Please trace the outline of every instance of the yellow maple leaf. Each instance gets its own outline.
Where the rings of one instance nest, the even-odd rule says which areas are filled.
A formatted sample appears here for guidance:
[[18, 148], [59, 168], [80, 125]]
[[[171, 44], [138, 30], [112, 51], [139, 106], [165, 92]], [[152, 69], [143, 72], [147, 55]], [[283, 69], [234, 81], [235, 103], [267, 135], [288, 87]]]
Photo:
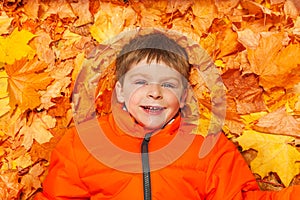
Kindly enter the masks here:
[[269, 134], [265, 134], [258, 132], [250, 130], [246, 130], [237, 140], [244, 150], [252, 148], [258, 151], [257, 157], [250, 163], [252, 172], [256, 173], [263, 177], [267, 176], [269, 172], [276, 172], [285, 186], [288, 186], [295, 175], [299, 174], [299, 163], [295, 163], [300, 160], [300, 152], [298, 151], [288, 143], [293, 142], [294, 138], [289, 136], [273, 135]]
[[16, 61], [14, 60], [19, 60], [24, 57], [27, 57], [31, 59], [35, 55], [35, 51], [28, 45], [28, 43], [35, 35], [30, 32], [26, 30], [24, 30], [18, 31], [17, 29], [13, 29], [15, 30], [9, 36], [5, 37], [0, 37], [0, 63], [3, 62], [3, 63], [12, 64]]
[[33, 59], [27, 62], [27, 59], [22, 59], [17, 61], [12, 65], [6, 65], [5, 69], [9, 77], [8, 82], [8, 90], [10, 97], [10, 106], [13, 107], [17, 105], [23, 110], [29, 109], [33, 109], [40, 105], [40, 94], [37, 92], [40, 90], [44, 90], [51, 82], [54, 78], [49, 77], [49, 73], [45, 72], [41, 72], [48, 66], [43, 62], [37, 61], [37, 59]]
[[25, 149], [29, 150], [33, 144], [33, 140], [35, 140], [40, 144], [42, 144], [50, 141], [50, 140], [53, 136], [49, 130], [51, 128], [55, 127], [56, 123], [56, 119], [50, 116], [45, 113], [41, 113], [43, 114], [38, 114], [34, 115], [32, 124], [30, 125], [26, 125], [22, 127], [19, 133], [24, 136], [24, 138], [22, 144], [25, 148]]

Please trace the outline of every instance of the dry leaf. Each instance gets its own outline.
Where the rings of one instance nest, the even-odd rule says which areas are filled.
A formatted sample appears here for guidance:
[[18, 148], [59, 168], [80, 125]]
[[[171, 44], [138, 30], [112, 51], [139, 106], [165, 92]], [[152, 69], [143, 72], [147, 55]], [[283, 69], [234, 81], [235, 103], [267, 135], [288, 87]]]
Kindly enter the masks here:
[[24, 11], [27, 16], [33, 18], [37, 19], [39, 16], [38, 17], [40, 5], [39, 2], [39, 0], [29, 0], [31, 1], [27, 1], [27, 2], [24, 6]]
[[229, 70], [221, 76], [226, 87], [227, 87], [229, 100], [232, 99], [236, 104], [236, 110], [238, 114], [248, 114], [254, 112], [256, 112], [265, 111], [266, 109], [263, 99], [262, 94], [263, 90], [259, 87], [257, 77], [253, 74], [246, 75], [242, 76], [241, 72], [237, 70]]
[[253, 129], [262, 132], [276, 134], [300, 137], [300, 122], [298, 121], [292, 116], [287, 113], [285, 107], [283, 107], [279, 109], [266, 115], [261, 118], [254, 124]]
[[284, 5], [284, 11], [286, 15], [290, 17], [295, 19], [296, 18], [299, 16], [300, 12], [300, 5], [299, 1], [295, 0], [287, 0]]
[[47, 72], [40, 72], [47, 67], [46, 63], [37, 61], [36, 59], [29, 60], [29, 63], [27, 59], [23, 59], [15, 62], [13, 65], [6, 65], [5, 68], [9, 77], [8, 85], [8, 89], [10, 96], [10, 106], [14, 108], [16, 104], [23, 110], [30, 109], [34, 109], [40, 105], [40, 95], [37, 91], [45, 89], [51, 83], [52, 79]]
[[[55, 1], [49, 1], [44, 3], [44, 6], [46, 8], [47, 8], [45, 13], [43, 14], [42, 18], [45, 19], [51, 15], [54, 14], [54, 15], [58, 15], [60, 19], [67, 18], [76, 18], [76, 16], [73, 12], [72, 8], [68, 2], [67, 0], [59, 0]], [[48, 4], [45, 5], [45, 3], [46, 3]]]
[[244, 47], [251, 49], [256, 49], [258, 47], [260, 38], [260, 34], [258, 33], [253, 32], [252, 30], [247, 28], [248, 29], [246, 29], [242, 31], [237, 31], [238, 35], [238, 41], [243, 44]]
[[193, 13], [195, 16], [194, 20], [191, 23], [196, 32], [197, 33], [201, 36], [208, 33], [208, 29], [211, 25], [213, 21], [213, 20], [216, 16], [217, 12], [216, 13], [216, 8], [214, 4], [214, 1], [210, 0], [206, 0], [208, 1], [195, 1], [195, 2], [192, 6]]
[[39, 30], [35, 32], [36, 36], [31, 42], [31, 44], [36, 50], [37, 55], [39, 59], [45, 62], [50, 65], [53, 65], [55, 61], [55, 55], [53, 50], [50, 46], [53, 41], [49, 35], [49, 34], [42, 30]]
[[20, 183], [19, 185], [18, 179], [17, 172], [2, 172], [0, 175], [0, 199], [5, 199], [16, 200], [20, 198], [20, 192], [22, 187]]
[[80, 0], [82, 1], [71, 2], [70, 4], [74, 13], [78, 18], [74, 23], [73, 25], [77, 27], [80, 26], [88, 24], [93, 22], [93, 17], [89, 10], [89, 0]]
[[35, 140], [40, 144], [42, 144], [50, 141], [50, 140], [53, 136], [49, 130], [50, 129], [55, 127], [56, 123], [56, 119], [50, 116], [45, 113], [41, 113], [39, 114], [35, 114], [33, 118], [33, 122], [29, 125], [26, 125], [21, 128], [20, 133], [22, 135], [24, 135], [24, 139], [22, 143], [22, 144], [28, 151], [31, 147], [33, 142], [33, 140]]
[[118, 34], [123, 30], [125, 26], [128, 27], [134, 24], [137, 16], [136, 15], [134, 11], [129, 7], [125, 8], [125, 7], [118, 6], [108, 3], [103, 3], [102, 5], [101, 3], [101, 8], [98, 13], [95, 14], [95, 20], [94, 24], [90, 27], [90, 31], [93, 38], [99, 43], [110, 44], [112, 38]]
[[[12, 23], [13, 18], [8, 17], [5, 12], [0, 12], [0, 35], [4, 34], [8, 34], [9, 32], [9, 28], [11, 25], [11, 21]], [[1, 49], [1, 45], [0, 47]]]
[[0, 71], [0, 117], [7, 113], [10, 109], [9, 102], [9, 98], [7, 90], [8, 84], [8, 76], [4, 70], [2, 71]]
[[[0, 64], [1, 62], [5, 63], [12, 64], [16, 61], [14, 60], [19, 60], [24, 57], [31, 58], [33, 58], [35, 52], [29, 45], [28, 47], [28, 43], [34, 36], [31, 32], [24, 30], [19, 31], [15, 28], [14, 30], [10, 35], [6, 37], [1, 37], [0, 35]], [[17, 46], [19, 48], [14, 48]]]
[[276, 172], [285, 186], [289, 185], [295, 175], [299, 174], [299, 165], [295, 162], [300, 160], [300, 152], [298, 151], [288, 143], [293, 141], [294, 137], [265, 134], [249, 130], [250, 131], [244, 131], [243, 135], [237, 138], [238, 143], [243, 147], [243, 151], [251, 148], [257, 150], [257, 157], [250, 163], [252, 172], [256, 173], [263, 177], [267, 176], [269, 172]]

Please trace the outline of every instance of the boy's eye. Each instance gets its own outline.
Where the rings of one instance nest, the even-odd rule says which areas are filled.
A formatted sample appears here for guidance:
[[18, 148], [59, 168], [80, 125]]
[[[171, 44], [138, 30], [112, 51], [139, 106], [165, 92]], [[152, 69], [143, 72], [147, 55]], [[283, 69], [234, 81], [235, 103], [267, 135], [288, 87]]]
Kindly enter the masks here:
[[147, 81], [143, 80], [138, 80], [134, 81], [134, 84], [141, 85], [146, 85], [147, 83]]
[[167, 83], [169, 82], [161, 84], [162, 87], [169, 88], [176, 88], [176, 85], [173, 83]]

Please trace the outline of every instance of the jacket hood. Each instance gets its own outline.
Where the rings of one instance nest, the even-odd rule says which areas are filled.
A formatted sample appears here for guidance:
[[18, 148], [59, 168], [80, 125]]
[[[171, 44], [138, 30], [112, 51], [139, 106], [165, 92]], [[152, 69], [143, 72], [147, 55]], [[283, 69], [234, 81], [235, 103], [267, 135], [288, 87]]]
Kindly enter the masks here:
[[[181, 110], [180, 119], [181, 121], [180, 126], [186, 124], [191, 124], [195, 127], [192, 133], [203, 135], [205, 139], [198, 156], [203, 157], [209, 153], [218, 139], [218, 136], [222, 129], [226, 111], [225, 88], [219, 73], [212, 60], [205, 50], [196, 42], [184, 35], [175, 31], [152, 28], [138, 28], [134, 30], [125, 31], [115, 37], [108, 40], [94, 48], [84, 61], [80, 72], [75, 83], [72, 100], [74, 120], [79, 133], [82, 131], [78, 129], [80, 124], [88, 120], [94, 120], [96, 124], [98, 116], [104, 116], [112, 113], [116, 116], [115, 120], [123, 130], [125, 133], [128, 129], [128, 120], [121, 121], [120, 106], [115, 97], [115, 85], [116, 81], [115, 70], [115, 61], [122, 47], [137, 35], [141, 35], [158, 32], [162, 33], [173, 39], [187, 51], [189, 62], [192, 66], [191, 72], [189, 80], [188, 93], [185, 105]], [[136, 127], [137, 132], [142, 131], [140, 127]], [[133, 134], [131, 129], [129, 134]], [[156, 48], [152, 46], [148, 48]]]

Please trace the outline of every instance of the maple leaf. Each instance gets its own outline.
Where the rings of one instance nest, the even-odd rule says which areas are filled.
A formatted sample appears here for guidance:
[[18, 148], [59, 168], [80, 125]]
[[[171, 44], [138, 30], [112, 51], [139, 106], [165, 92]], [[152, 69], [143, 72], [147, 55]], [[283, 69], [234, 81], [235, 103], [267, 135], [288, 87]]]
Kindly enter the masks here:
[[285, 39], [284, 34], [280, 33], [274, 33], [270, 34], [261, 34], [260, 42], [256, 49], [249, 48], [247, 49], [249, 62], [250, 62], [250, 69], [244, 69], [245, 73], [252, 72], [260, 76], [260, 83], [266, 90], [276, 86], [280, 87], [289, 88], [294, 87], [292, 86], [300, 81], [299, 65], [300, 61], [296, 58], [300, 57], [300, 45], [292, 44], [288, 45], [285, 49], [283, 46], [283, 43]]
[[242, 76], [241, 72], [238, 70], [227, 70], [222, 76], [223, 81], [228, 90], [228, 97], [229, 101], [230, 99], [234, 101], [236, 105], [236, 110], [238, 114], [245, 114], [253, 112], [257, 112], [266, 110], [266, 108], [263, 100], [262, 95], [263, 90], [259, 87], [258, 81], [254, 74], [251, 74], [246, 76]]
[[251, 130], [245, 130], [242, 136], [241, 136], [236, 139], [243, 148], [243, 150], [254, 149], [258, 151], [257, 156], [250, 164], [252, 172], [256, 173], [263, 177], [267, 176], [269, 172], [276, 172], [285, 186], [288, 186], [295, 175], [299, 174], [299, 163], [295, 163], [300, 160], [300, 152], [289, 144], [294, 140], [294, 137], [277, 135], [265, 134]]
[[48, 72], [40, 72], [47, 67], [46, 63], [37, 61], [37, 59], [33, 59], [27, 62], [27, 59], [23, 59], [15, 62], [13, 65], [5, 65], [5, 69], [9, 77], [8, 82], [8, 91], [10, 95], [10, 106], [13, 107], [17, 105], [23, 110], [29, 109], [33, 109], [40, 105], [40, 95], [37, 91], [45, 89], [50, 84], [53, 79], [50, 77]]
[[1, 37], [0, 35], [0, 63], [2, 62], [4, 63], [13, 64], [15, 61], [27, 56], [30, 60], [34, 56], [35, 52], [28, 44], [28, 43], [34, 36], [35, 35], [30, 32], [25, 30], [18, 31], [17, 29], [13, 29], [15, 30], [10, 35], [6, 37]]
[[191, 6], [193, 13], [195, 16], [194, 20], [191, 23], [191, 24], [195, 30], [200, 36], [208, 32], [208, 29], [211, 25], [213, 21], [213, 20], [217, 14], [217, 11], [214, 4], [212, 0], [207, 0], [209, 1], [194, 1], [194, 4]]
[[43, 108], [48, 109], [56, 104], [54, 102], [53, 104], [52, 98], [61, 97], [64, 90], [68, 90], [66, 89], [70, 84], [71, 82], [70, 77], [64, 77], [64, 78], [57, 80], [54, 81], [51, 85], [47, 87], [47, 91], [44, 91], [40, 92], [42, 96], [41, 97], [41, 104], [39, 108]]
[[33, 118], [33, 122], [29, 125], [26, 125], [22, 127], [19, 133], [24, 136], [24, 141], [23, 139], [22, 145], [28, 150], [30, 149], [33, 143], [33, 140], [35, 140], [40, 144], [42, 144], [50, 141], [50, 140], [53, 136], [49, 130], [51, 128], [55, 127], [56, 123], [56, 119], [44, 113], [41, 114], [35, 114]]
[[268, 114], [262, 117], [256, 122], [254, 124], [252, 128], [257, 131], [268, 133], [284, 135], [300, 137], [300, 122], [298, 121], [292, 116], [287, 113], [285, 107], [281, 107], [275, 111]]
[[90, 28], [90, 32], [92, 36], [96, 41], [100, 43], [109, 44], [109, 39], [111, 39], [118, 34], [123, 30], [125, 26], [128, 27], [136, 22], [136, 14], [132, 8], [130, 7], [126, 8], [108, 3], [103, 3], [102, 5], [101, 3], [101, 8], [98, 13], [94, 14], [96, 19], [94, 23]]

